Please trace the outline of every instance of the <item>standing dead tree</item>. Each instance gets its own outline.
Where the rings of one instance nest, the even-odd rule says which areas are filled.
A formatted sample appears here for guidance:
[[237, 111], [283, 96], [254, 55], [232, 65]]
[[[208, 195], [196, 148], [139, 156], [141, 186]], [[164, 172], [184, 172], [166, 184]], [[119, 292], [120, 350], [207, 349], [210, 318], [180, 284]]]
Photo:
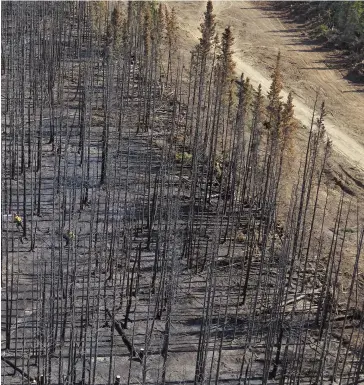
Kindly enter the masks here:
[[[104, 383], [164, 383], [190, 381], [195, 384], [228, 382], [295, 383], [360, 383], [363, 369], [363, 310], [360, 268], [364, 235], [357, 204], [343, 193], [339, 200], [326, 185], [332, 147], [324, 131], [325, 109], [317, 97], [305, 153], [283, 208], [282, 185], [287, 181], [288, 157], [294, 158], [294, 138], [296, 126], [292, 93], [285, 102], [280, 96], [283, 80], [279, 54], [266, 104], [260, 87], [255, 91], [243, 73], [236, 79], [233, 55], [233, 31], [227, 26], [219, 39], [212, 3], [208, 0], [201, 29], [201, 39], [192, 52], [188, 66], [177, 59], [178, 14], [166, 7], [152, 3], [107, 4], [103, 2], [77, 3], [4, 3], [2, 25], [3, 98], [2, 273], [4, 316], [3, 382], [18, 383], [34, 379], [43, 384]], [[13, 222], [13, 213], [22, 217], [22, 227]]]

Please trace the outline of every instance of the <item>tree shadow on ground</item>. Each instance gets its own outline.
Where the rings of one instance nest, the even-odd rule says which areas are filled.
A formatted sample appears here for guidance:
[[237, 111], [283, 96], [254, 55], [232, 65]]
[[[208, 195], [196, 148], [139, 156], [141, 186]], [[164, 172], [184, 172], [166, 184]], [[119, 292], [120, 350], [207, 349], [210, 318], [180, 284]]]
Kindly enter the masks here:
[[[352, 70], [353, 63], [350, 60], [348, 51], [342, 50], [330, 43], [326, 39], [317, 37], [309, 36], [309, 31], [313, 29], [313, 24], [302, 15], [293, 15], [290, 11], [285, 8], [277, 9], [277, 5], [273, 4], [265, 4], [255, 8], [267, 13], [266, 18], [278, 18], [291, 28], [269, 31], [267, 32], [272, 34], [281, 33], [289, 34], [301, 32], [300, 37], [300, 41], [295, 44], [287, 44], [294, 46], [309, 46], [311, 49], [298, 49], [293, 51], [302, 52], [323, 52], [327, 53], [327, 57], [324, 61], [326, 68], [316, 68], [319, 69], [338, 70], [342, 73], [343, 78], [354, 85], [364, 83], [364, 76]], [[296, 27], [291, 27], [293, 23]]]

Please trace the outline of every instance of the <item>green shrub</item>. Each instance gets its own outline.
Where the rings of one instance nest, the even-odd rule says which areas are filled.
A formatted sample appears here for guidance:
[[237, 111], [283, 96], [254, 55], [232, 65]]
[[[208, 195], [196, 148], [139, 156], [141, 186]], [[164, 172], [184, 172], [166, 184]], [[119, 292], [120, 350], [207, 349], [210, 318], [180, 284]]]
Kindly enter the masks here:
[[315, 29], [315, 33], [316, 37], [320, 37], [325, 38], [328, 36], [330, 30], [326, 24], [321, 24]]
[[191, 154], [187, 152], [177, 152], [175, 155], [175, 157], [176, 161], [181, 162], [183, 161], [185, 163], [191, 163], [192, 159], [192, 154]]

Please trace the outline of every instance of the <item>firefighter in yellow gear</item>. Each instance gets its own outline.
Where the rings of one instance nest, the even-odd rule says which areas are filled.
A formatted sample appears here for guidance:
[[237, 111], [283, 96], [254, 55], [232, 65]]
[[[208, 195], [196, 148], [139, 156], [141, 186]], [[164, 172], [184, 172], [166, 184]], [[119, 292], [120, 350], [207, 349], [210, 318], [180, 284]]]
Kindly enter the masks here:
[[15, 214], [14, 219], [14, 221], [18, 229], [20, 228], [23, 229], [22, 218], [17, 214]]
[[74, 234], [73, 232], [69, 230], [70, 231], [68, 231], [63, 235], [63, 239], [64, 238], [66, 242], [65, 246], [68, 246], [70, 243], [74, 238]]

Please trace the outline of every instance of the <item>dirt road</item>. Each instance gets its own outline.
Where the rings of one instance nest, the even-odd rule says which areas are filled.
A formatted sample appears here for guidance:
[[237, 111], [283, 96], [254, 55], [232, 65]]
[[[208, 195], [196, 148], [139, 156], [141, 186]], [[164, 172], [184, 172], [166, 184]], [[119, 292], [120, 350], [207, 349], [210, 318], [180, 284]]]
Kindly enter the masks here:
[[[240, 1], [213, 1], [219, 33], [228, 25], [232, 27], [235, 38], [235, 59], [237, 63], [237, 73], [242, 72], [251, 79], [252, 84], [256, 86], [261, 82], [264, 93], [268, 91], [270, 84], [270, 74], [274, 66], [277, 52], [281, 50], [283, 79], [285, 88], [281, 95], [286, 98], [289, 91], [293, 92], [296, 117], [306, 126], [310, 124], [316, 90], [320, 90], [321, 100], [325, 100], [327, 112], [325, 127], [333, 143], [335, 150], [343, 155], [355, 167], [364, 171], [364, 86], [351, 83], [343, 78], [342, 74], [337, 70], [328, 68], [326, 64], [329, 59], [329, 53], [321, 50], [301, 34], [303, 30], [301, 25], [292, 23], [277, 17], [277, 13], [270, 8], [265, 8], [264, 3]], [[200, 36], [198, 28], [203, 20], [203, 13], [206, 6], [206, 2], [187, 2], [168, 2], [169, 6], [176, 9], [180, 24], [182, 39], [182, 48], [187, 52]]]

